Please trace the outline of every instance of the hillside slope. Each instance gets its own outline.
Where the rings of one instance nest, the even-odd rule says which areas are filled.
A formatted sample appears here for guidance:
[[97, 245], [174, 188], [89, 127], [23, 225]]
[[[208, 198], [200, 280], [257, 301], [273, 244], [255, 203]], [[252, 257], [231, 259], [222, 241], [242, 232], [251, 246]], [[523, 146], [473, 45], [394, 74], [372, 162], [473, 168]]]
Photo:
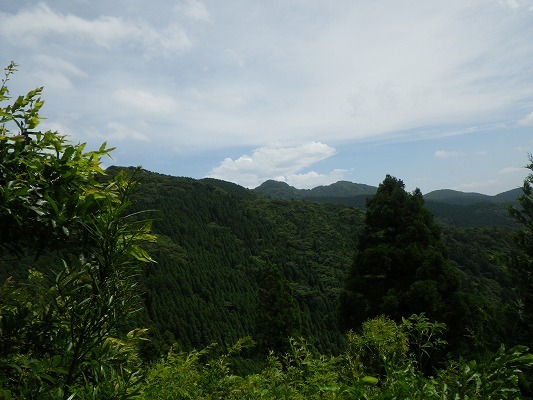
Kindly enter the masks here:
[[203, 346], [213, 341], [229, 343], [248, 335], [255, 336], [258, 302], [257, 276], [266, 263], [280, 266], [291, 287], [301, 312], [305, 332], [313, 334], [315, 346], [329, 352], [339, 347], [340, 341], [336, 313], [338, 296], [351, 261], [355, 244], [356, 230], [361, 226], [363, 215], [359, 210], [339, 205], [270, 199], [229, 183], [213, 180], [199, 180], [171, 177], [143, 171], [140, 177], [142, 183], [134, 199], [134, 211], [146, 209], [157, 210], [153, 229], [160, 237], [159, 242], [149, 251], [157, 261], [157, 265], [147, 268], [143, 282], [148, 315], [158, 330], [171, 332], [186, 348]]
[[[174, 338], [185, 348], [202, 347], [212, 342], [231, 344], [243, 336], [257, 337], [256, 324], [263, 317], [258, 310], [258, 276], [266, 265], [278, 265], [288, 281], [301, 313], [304, 334], [323, 352], [329, 353], [339, 351], [342, 336], [337, 324], [338, 297], [341, 292], [356, 249], [356, 238], [363, 225], [364, 213], [359, 209], [339, 204], [322, 203], [311, 201], [272, 199], [228, 182], [174, 177], [142, 171], [140, 187], [135, 195], [133, 211], [149, 209], [156, 220], [153, 227], [160, 240], [148, 250], [158, 263], [146, 268], [142, 280], [147, 321], [161, 336]], [[450, 225], [444, 231], [452, 262], [461, 272], [464, 287], [476, 295], [487, 297], [495, 308], [499, 297], [498, 269], [489, 255], [489, 250], [506, 249], [512, 228], [457, 228]], [[110, 168], [109, 173], [118, 171]]]

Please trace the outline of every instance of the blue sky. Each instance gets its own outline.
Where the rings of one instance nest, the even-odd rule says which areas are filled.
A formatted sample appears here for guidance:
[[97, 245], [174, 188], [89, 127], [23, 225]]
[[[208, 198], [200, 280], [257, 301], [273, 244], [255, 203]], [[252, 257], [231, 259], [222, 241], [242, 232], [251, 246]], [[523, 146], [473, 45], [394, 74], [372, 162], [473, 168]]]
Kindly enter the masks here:
[[91, 149], [104, 141], [117, 148], [109, 165], [142, 165], [145, 169], [176, 176], [202, 177], [211, 176], [254, 188], [267, 179], [282, 180], [301, 189], [345, 180], [377, 186], [388, 173], [403, 180], [409, 190], [419, 187], [424, 193], [443, 188], [494, 194], [520, 186], [526, 174], [527, 154], [533, 152], [533, 0], [319, 0], [151, 0], [100, 0], [8, 1], [0, 1], [0, 64], [6, 67], [12, 59], [21, 66], [10, 83], [11, 93], [19, 95], [36, 86], [45, 86], [42, 128], [67, 133], [73, 142], [86, 142]]

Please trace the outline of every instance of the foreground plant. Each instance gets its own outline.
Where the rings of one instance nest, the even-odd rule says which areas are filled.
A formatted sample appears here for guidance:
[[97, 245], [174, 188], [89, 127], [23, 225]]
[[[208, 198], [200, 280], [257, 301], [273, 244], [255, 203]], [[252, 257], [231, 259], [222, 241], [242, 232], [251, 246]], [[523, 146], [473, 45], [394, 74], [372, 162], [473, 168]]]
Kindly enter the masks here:
[[[375, 399], [451, 400], [456, 399], [521, 399], [519, 381], [525, 370], [533, 366], [533, 357], [523, 346], [507, 350], [502, 347], [495, 353], [487, 356], [482, 362], [457, 360], [445, 365], [433, 375], [426, 375], [419, 368], [420, 357], [430, 356], [433, 350], [443, 346], [440, 337], [445, 325], [427, 320], [424, 315], [414, 315], [398, 324], [382, 316], [365, 322], [365, 327], [359, 334], [351, 333], [347, 336], [348, 347], [344, 353], [336, 357], [321, 355], [306, 340], [291, 338], [289, 350], [282, 354], [270, 353], [259, 372], [239, 375], [232, 372], [232, 356], [244, 347], [251, 345], [249, 339], [239, 342], [226, 353], [219, 355], [216, 344], [200, 351], [184, 352], [171, 351], [167, 357], [154, 364], [149, 370], [139, 398], [146, 399]], [[415, 341], [409, 352], [410, 340]]]
[[[85, 151], [85, 144], [70, 144], [64, 135], [49, 131], [39, 131], [42, 88], [38, 88], [0, 108], [0, 263], [15, 264], [18, 271], [29, 265], [28, 279], [24, 285], [9, 278], [0, 289], [0, 398], [125, 398], [133, 395], [141, 377], [140, 363], [136, 356], [136, 344], [144, 337], [145, 330], [135, 329], [125, 336], [122, 326], [139, 307], [137, 279], [141, 262], [152, 261], [140, 245], [155, 238], [150, 233], [150, 222], [125, 213], [136, 182], [124, 173], [105, 180], [100, 159], [113, 151], [104, 144], [96, 151]], [[16, 69], [16, 64], [12, 63], [6, 68], [0, 91], [0, 104], [10, 100], [7, 82]], [[39, 267], [35, 259], [47, 258], [47, 268]]]

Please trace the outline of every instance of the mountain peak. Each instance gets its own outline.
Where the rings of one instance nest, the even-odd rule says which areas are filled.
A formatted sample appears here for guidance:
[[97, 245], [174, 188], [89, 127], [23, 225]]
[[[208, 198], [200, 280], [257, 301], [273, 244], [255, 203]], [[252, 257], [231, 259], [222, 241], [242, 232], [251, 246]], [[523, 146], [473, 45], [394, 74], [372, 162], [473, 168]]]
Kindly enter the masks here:
[[298, 189], [284, 182], [271, 180], [267, 180], [253, 190], [258, 193], [278, 198], [289, 199], [317, 198], [320, 197], [351, 197], [361, 195], [373, 195], [378, 188], [368, 185], [355, 183], [347, 181], [339, 181], [329, 185], [323, 186], [318, 186], [312, 189]]
[[299, 189], [294, 188], [285, 182], [272, 180], [267, 180], [253, 190], [258, 193], [272, 197], [279, 198], [288, 199], [303, 198], [302, 194]]

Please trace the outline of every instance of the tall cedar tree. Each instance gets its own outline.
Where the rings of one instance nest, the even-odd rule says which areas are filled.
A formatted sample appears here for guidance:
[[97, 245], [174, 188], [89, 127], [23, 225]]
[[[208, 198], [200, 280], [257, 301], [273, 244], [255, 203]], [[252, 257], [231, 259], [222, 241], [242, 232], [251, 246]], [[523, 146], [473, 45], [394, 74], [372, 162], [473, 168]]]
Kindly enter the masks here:
[[285, 277], [280, 267], [268, 264], [262, 272], [259, 283], [259, 308], [258, 319], [256, 325], [258, 346], [260, 351], [267, 352], [271, 350], [281, 353], [289, 348], [289, 337], [297, 337], [301, 335], [302, 325], [301, 313], [294, 297], [289, 283]]
[[512, 217], [521, 224], [522, 229], [516, 234], [515, 239], [516, 252], [509, 256], [506, 263], [512, 279], [516, 286], [517, 295], [521, 306], [520, 319], [521, 325], [515, 333], [519, 342], [533, 347], [533, 341], [532, 337], [533, 329], [533, 155], [530, 154], [528, 168], [531, 172], [524, 181], [522, 188], [522, 194], [518, 199], [519, 205], [510, 208], [509, 210]]
[[446, 249], [441, 238], [441, 231], [434, 222], [432, 214], [424, 207], [423, 197], [419, 189], [411, 193], [406, 192], [403, 181], [387, 175], [374, 196], [368, 199], [364, 229], [359, 239], [356, 253], [341, 302], [341, 323], [344, 328], [355, 328], [368, 318], [383, 314], [397, 320], [415, 313], [425, 312], [430, 318], [448, 322], [453, 305], [452, 298], [459, 285], [459, 279], [447, 262]]

